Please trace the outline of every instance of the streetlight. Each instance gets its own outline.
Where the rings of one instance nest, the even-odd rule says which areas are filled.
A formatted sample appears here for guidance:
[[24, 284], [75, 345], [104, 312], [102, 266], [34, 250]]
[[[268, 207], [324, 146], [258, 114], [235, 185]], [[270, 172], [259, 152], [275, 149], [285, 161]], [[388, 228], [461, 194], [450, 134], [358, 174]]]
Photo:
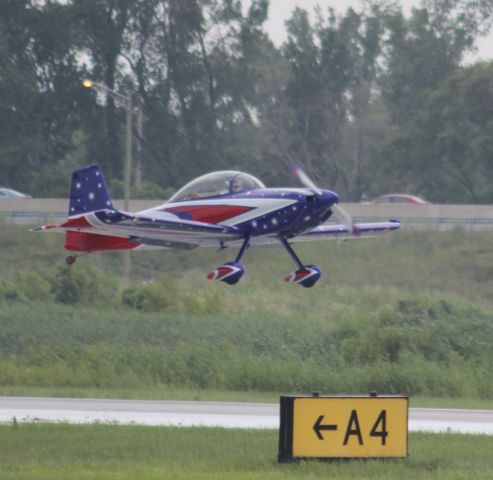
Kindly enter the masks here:
[[130, 191], [130, 183], [132, 159], [132, 99], [132, 94], [124, 95], [110, 89], [103, 84], [92, 81], [88, 79], [84, 79], [81, 84], [86, 88], [95, 88], [104, 92], [116, 99], [123, 101], [124, 107], [126, 110], [126, 142], [125, 155], [124, 178], [124, 207], [125, 211], [129, 211]]
[[[87, 79], [82, 80], [83, 87], [88, 88], [95, 88], [108, 94], [114, 98], [122, 101], [126, 111], [125, 163], [124, 168], [124, 209], [127, 213], [129, 210], [130, 192], [130, 184], [132, 157], [132, 94], [124, 95], [114, 91], [103, 84]], [[131, 262], [130, 255], [128, 250], [124, 250], [123, 255], [123, 273], [126, 278], [130, 278]]]

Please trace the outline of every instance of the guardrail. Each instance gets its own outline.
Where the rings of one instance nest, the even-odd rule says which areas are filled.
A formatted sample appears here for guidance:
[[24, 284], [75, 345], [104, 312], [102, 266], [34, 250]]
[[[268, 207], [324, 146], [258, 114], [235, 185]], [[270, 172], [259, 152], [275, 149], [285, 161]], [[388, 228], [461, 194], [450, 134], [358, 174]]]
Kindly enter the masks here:
[[[441, 231], [459, 228], [470, 230], [493, 230], [493, 206], [484, 205], [378, 205], [348, 203], [341, 205], [358, 221], [379, 221], [393, 219], [401, 221], [404, 228], [429, 228]], [[0, 204], [0, 221], [15, 224], [38, 225], [63, 221], [67, 215], [68, 201], [64, 199], [1, 199]], [[163, 203], [163, 200], [132, 200], [130, 204], [130, 211], [141, 211]], [[115, 208], [123, 209], [123, 200], [114, 201]]]
[[[68, 199], [23, 199], [4, 199], [0, 200], [0, 220], [7, 223], [33, 225], [37, 225], [60, 222], [66, 219], [68, 214]], [[130, 202], [130, 211], [139, 211], [147, 209], [163, 203], [163, 200], [134, 200]], [[124, 200], [113, 200], [114, 207], [120, 210], [124, 209]]]
[[487, 205], [441, 205], [437, 204], [417, 205], [382, 205], [360, 204], [346, 204], [348, 211], [352, 214], [356, 221], [380, 221], [390, 219], [396, 219], [402, 222], [403, 228], [423, 228], [441, 231], [451, 230], [455, 228], [460, 228], [468, 230], [493, 230], [493, 206]]

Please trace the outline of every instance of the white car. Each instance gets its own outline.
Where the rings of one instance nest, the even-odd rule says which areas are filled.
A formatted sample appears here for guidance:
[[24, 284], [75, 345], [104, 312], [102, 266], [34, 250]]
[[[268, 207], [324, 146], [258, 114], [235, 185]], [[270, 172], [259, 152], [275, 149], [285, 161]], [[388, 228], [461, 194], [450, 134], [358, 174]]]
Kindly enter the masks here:
[[31, 196], [11, 189], [5, 188], [0, 188], [0, 199], [5, 198], [31, 198]]

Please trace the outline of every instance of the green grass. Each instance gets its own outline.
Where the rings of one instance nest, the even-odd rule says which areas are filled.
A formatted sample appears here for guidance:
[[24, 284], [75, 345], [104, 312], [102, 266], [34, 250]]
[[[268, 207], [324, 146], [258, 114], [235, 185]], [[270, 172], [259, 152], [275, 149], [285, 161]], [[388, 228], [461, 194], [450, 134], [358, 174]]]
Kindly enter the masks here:
[[283, 465], [277, 464], [277, 432], [273, 430], [264, 431], [192, 428], [172, 428], [100, 425], [83, 426], [42, 424], [23, 424], [15, 426], [0, 426], [0, 479], [51, 479], [55, 478], [74, 479], [174, 479], [260, 479], [264, 480], [289, 478], [304, 479], [324, 478], [347, 479], [438, 479], [443, 480], [474, 479], [493, 479], [493, 437], [483, 436], [411, 433], [409, 437], [409, 457], [404, 459], [339, 462], [305, 462]]
[[[378, 286], [383, 288], [402, 289], [408, 292], [432, 291], [467, 299], [493, 306], [493, 232], [468, 232], [459, 230], [448, 232], [418, 231], [404, 230], [375, 239], [347, 241], [339, 245], [331, 241], [296, 245], [297, 251], [305, 262], [319, 264], [325, 273], [314, 291], [321, 290], [319, 286], [331, 287], [336, 285], [356, 289]], [[28, 232], [28, 227], [0, 224], [0, 271], [3, 278], [14, 280], [18, 272], [27, 269], [48, 274], [56, 262], [64, 261], [63, 235]], [[218, 252], [212, 247], [189, 252], [177, 251], [154, 251], [134, 252], [132, 256], [133, 280], [154, 279], [163, 273], [171, 273], [176, 279], [185, 281], [192, 288], [201, 290], [211, 288], [205, 277], [206, 273], [220, 264], [233, 258], [237, 251], [228, 249]], [[253, 291], [262, 298], [264, 290], [270, 295], [274, 292], [283, 299], [287, 296], [299, 298], [306, 295], [306, 291], [283, 284], [282, 279], [293, 267], [291, 259], [281, 248], [251, 248], [244, 257], [247, 273], [237, 287], [221, 289], [221, 295], [237, 297]], [[91, 254], [78, 260], [78, 264], [91, 264], [109, 273], [121, 276], [122, 261], [119, 253]], [[320, 292], [309, 297], [320, 299], [326, 295]]]
[[[216, 314], [198, 315], [101, 310], [96, 308], [42, 304], [10, 304], [0, 309], [0, 385], [18, 387], [89, 388], [145, 390], [164, 386], [197, 390], [280, 392], [362, 393], [373, 390], [388, 393], [407, 393], [424, 396], [488, 399], [493, 398], [493, 378], [492, 374], [493, 312], [465, 303], [458, 303], [439, 296], [417, 296], [369, 290], [360, 295], [356, 303], [348, 291], [333, 290], [333, 303], [321, 313], [314, 308], [312, 315], [302, 319], [288, 312], [276, 313], [262, 307], [260, 301], [255, 315], [245, 305], [245, 311], [233, 316], [224, 311]], [[384, 305], [369, 313], [367, 304]]]
[[482, 408], [493, 400], [493, 234], [488, 232], [400, 232], [373, 240], [299, 245], [299, 252], [308, 262], [317, 261], [326, 272], [316, 287], [308, 290], [282, 283], [282, 276], [293, 267], [286, 253], [279, 249], [249, 250], [246, 255], [247, 275], [236, 288], [205, 281], [205, 272], [235, 254], [231, 251], [199, 250], [191, 252], [134, 252], [132, 282], [120, 278], [121, 258], [116, 254], [96, 254], [81, 258], [71, 270], [56, 260], [63, 258], [62, 236], [28, 233], [24, 228], [0, 225], [0, 387], [5, 392], [42, 391], [66, 394], [96, 392], [97, 396], [158, 397], [241, 400], [247, 397], [265, 401], [281, 393], [363, 393], [373, 390], [388, 393], [408, 393], [415, 397], [433, 397], [444, 407], [447, 397], [468, 407], [475, 402]]

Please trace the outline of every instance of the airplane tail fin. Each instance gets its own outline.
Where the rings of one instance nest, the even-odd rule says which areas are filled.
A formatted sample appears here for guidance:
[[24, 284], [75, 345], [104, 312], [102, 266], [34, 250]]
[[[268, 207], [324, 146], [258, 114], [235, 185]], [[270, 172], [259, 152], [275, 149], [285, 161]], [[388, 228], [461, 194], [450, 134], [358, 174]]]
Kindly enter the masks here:
[[89, 165], [73, 172], [70, 191], [70, 199], [68, 216], [71, 217], [95, 211], [106, 209], [114, 209], [103, 174], [99, 165]]

